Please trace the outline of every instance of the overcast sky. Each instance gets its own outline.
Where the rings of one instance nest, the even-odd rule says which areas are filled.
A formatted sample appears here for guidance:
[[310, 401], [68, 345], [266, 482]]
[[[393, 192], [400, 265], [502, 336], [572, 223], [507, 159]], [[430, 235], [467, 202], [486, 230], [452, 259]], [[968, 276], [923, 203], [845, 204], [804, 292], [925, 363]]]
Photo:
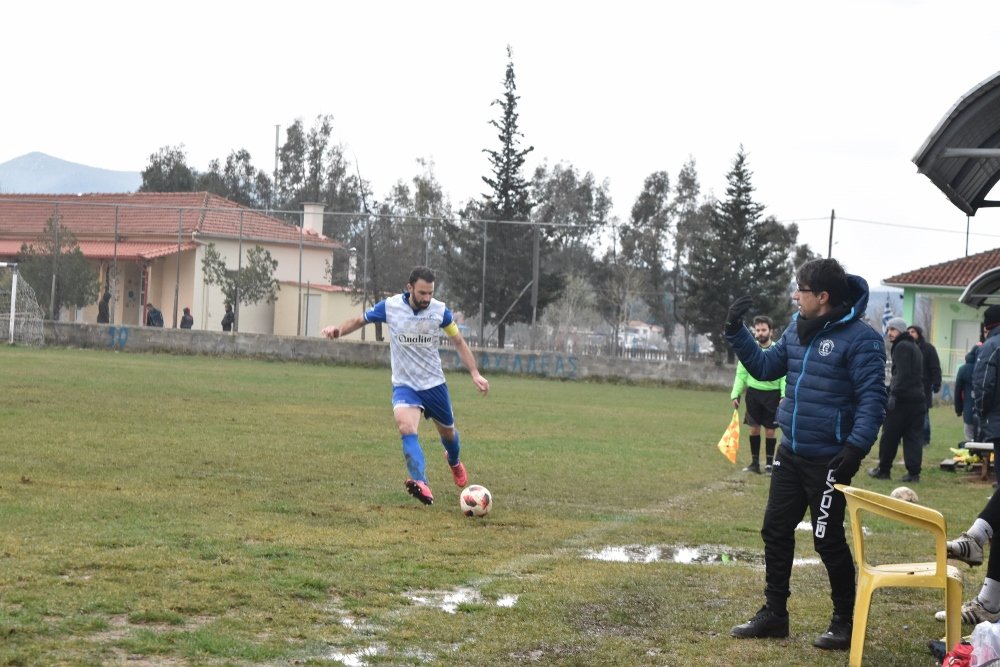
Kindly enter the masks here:
[[[998, 0], [788, 2], [699, 0], [690, 2], [510, 0], [500, 3], [442, 0], [371, 2], [173, 2], [161, 5], [127, 2], [38, 2], [6, 6], [0, 60], [4, 65], [0, 163], [33, 151], [100, 168], [140, 172], [160, 147], [184, 144], [190, 166], [198, 170], [240, 148], [249, 150], [258, 169], [273, 170], [275, 130], [301, 118], [308, 129], [318, 114], [334, 115], [334, 136], [381, 198], [396, 180], [418, 174], [417, 158], [433, 159], [436, 175], [455, 206], [481, 194], [489, 165], [481, 149], [497, 147], [492, 100], [501, 96], [508, 44], [513, 48], [521, 128], [533, 151], [526, 176], [543, 160], [566, 163], [609, 182], [617, 216], [625, 219], [648, 173], [665, 169], [673, 178], [689, 156], [695, 159], [703, 191], [724, 197], [726, 175], [741, 144], [748, 154], [758, 201], [779, 220], [800, 223], [800, 240], [827, 254], [831, 210], [836, 210], [832, 254], [875, 286], [886, 277], [966, 254], [966, 218], [910, 161], [958, 98], [1000, 69], [997, 47], [1000, 6]], [[983, 209], [971, 220], [970, 253], [1000, 246], [1000, 210]]]

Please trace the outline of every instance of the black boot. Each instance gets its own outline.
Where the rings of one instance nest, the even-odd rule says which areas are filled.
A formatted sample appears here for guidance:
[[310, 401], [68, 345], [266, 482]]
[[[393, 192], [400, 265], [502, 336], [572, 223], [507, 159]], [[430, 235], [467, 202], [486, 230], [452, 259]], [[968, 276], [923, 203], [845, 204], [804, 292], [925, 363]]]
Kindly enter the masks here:
[[731, 636], [738, 638], [786, 638], [789, 634], [789, 618], [787, 614], [779, 615], [766, 605], [759, 610], [755, 616], [745, 623], [732, 627]]
[[850, 617], [834, 614], [827, 631], [817, 637], [813, 642], [813, 646], [827, 650], [849, 650], [851, 643], [851, 639], [853, 627], [852, 619]]

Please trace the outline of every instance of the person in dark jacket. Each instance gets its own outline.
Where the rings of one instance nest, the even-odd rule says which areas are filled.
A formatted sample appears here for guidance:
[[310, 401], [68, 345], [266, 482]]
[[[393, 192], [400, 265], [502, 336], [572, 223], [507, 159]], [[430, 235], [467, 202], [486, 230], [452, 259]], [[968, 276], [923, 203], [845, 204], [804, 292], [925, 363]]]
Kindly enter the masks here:
[[[984, 316], [984, 326], [987, 336], [978, 353], [972, 375], [972, 391], [974, 398], [974, 412], [979, 419], [980, 437], [983, 442], [993, 442], [996, 449], [1000, 444], [1000, 305], [993, 305], [986, 309]], [[991, 541], [996, 530], [1000, 525], [1000, 493], [993, 494], [973, 524], [955, 540], [946, 542], [949, 557], [961, 560], [971, 565], [980, 565], [984, 559], [984, 546]], [[984, 582], [977, 597], [963, 604], [961, 612], [963, 622], [972, 626], [987, 621], [993, 623], [1000, 621], [1000, 551], [991, 548]], [[936, 616], [944, 618], [940, 611]]]
[[954, 406], [956, 415], [963, 418], [965, 441], [976, 441], [978, 437], [978, 419], [975, 414], [971, 383], [974, 366], [980, 349], [981, 344], [977, 344], [966, 354], [965, 363], [957, 371], [954, 386]]
[[110, 322], [110, 307], [111, 293], [106, 291], [103, 295], [98, 305], [97, 324], [106, 324]]
[[146, 326], [155, 327], [163, 327], [163, 321], [162, 312], [151, 303], [147, 303], [147, 309]]
[[818, 648], [844, 650], [850, 647], [855, 596], [855, 568], [844, 527], [846, 500], [834, 487], [835, 483], [849, 484], [875, 441], [885, 415], [886, 395], [884, 380], [885, 346], [881, 335], [863, 320], [870, 294], [864, 278], [847, 274], [836, 259], [818, 259], [803, 264], [796, 273], [798, 286], [792, 297], [798, 302], [798, 312], [779, 340], [765, 352], [746, 328], [741, 319], [753, 303], [751, 297], [740, 297], [729, 308], [725, 336], [748, 371], [759, 380], [774, 380], [786, 374], [786, 395], [779, 408], [778, 421], [783, 435], [775, 459], [761, 533], [764, 543], [766, 583], [764, 592], [766, 603], [752, 619], [731, 629], [731, 635], [738, 638], [788, 637], [789, 629], [787, 606], [794, 553], [796, 527], [810, 510], [814, 547], [823, 561], [830, 581], [833, 614], [829, 628], [812, 642]]
[[231, 304], [227, 303], [225, 306], [225, 313], [221, 323], [222, 330], [226, 332], [232, 332], [235, 319], [233, 309]]
[[916, 343], [908, 332], [905, 321], [896, 316], [887, 322], [887, 334], [891, 344], [891, 378], [886, 416], [879, 445], [879, 465], [869, 471], [870, 477], [889, 480], [892, 466], [901, 440], [907, 474], [900, 479], [904, 482], [919, 482], [922, 463], [923, 442], [921, 433], [926, 412], [923, 384], [923, 356]]
[[942, 381], [942, 374], [939, 356], [934, 346], [925, 339], [923, 329], [915, 325], [911, 325], [908, 329], [908, 333], [914, 338], [923, 356], [923, 386], [927, 410], [924, 417], [922, 432], [924, 446], [929, 446], [931, 438], [931, 429], [929, 417], [930, 410], [933, 406], [933, 394], [940, 392]]
[[192, 329], [194, 320], [189, 307], [184, 307], [182, 317], [180, 323], [180, 328], [185, 329]]

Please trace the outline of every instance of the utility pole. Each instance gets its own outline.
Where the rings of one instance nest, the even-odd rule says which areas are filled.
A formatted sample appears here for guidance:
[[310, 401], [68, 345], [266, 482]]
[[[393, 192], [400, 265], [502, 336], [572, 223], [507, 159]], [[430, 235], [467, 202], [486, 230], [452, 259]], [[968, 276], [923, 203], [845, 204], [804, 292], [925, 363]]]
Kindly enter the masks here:
[[269, 199], [269, 209], [273, 208], [272, 204], [277, 194], [278, 190], [279, 157], [280, 125], [276, 124], [275, 127], [275, 142], [274, 165], [274, 178], [271, 196]]
[[53, 218], [54, 222], [54, 236], [53, 263], [51, 287], [50, 298], [50, 320], [55, 320], [55, 301], [57, 281], [58, 259], [60, 253], [59, 226], [59, 216], [58, 205], [56, 205]]
[[835, 213], [834, 209], [831, 209], [830, 226], [828, 246], [828, 258], [832, 258], [833, 233], [835, 217]]

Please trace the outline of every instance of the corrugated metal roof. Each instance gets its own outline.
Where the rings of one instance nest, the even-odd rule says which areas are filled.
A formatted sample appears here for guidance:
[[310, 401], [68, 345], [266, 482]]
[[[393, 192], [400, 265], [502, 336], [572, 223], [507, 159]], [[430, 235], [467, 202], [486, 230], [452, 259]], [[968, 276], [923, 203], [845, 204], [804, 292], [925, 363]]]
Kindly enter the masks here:
[[1000, 147], [1000, 71], [964, 94], [953, 106], [926, 140], [912, 160], [917, 166], [919, 172], [924, 174], [960, 209], [968, 215], [974, 215], [980, 207], [1000, 205], [999, 201], [990, 201], [986, 198], [1000, 178], [1000, 154], [995, 154]]

